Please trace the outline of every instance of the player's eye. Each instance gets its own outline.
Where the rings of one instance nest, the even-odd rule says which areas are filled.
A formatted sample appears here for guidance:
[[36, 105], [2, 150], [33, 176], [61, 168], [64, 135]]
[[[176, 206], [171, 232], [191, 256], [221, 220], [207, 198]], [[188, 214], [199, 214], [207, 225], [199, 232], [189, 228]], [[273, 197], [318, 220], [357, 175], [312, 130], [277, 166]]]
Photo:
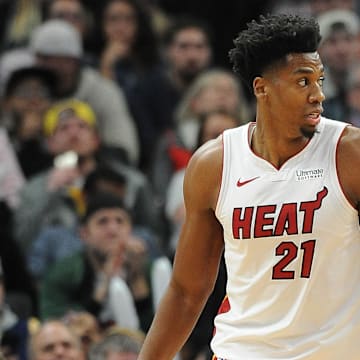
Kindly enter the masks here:
[[308, 84], [308, 80], [305, 78], [301, 79], [300, 79], [298, 83], [299, 85], [303, 87], [307, 85]]
[[325, 77], [320, 77], [322, 78], [319, 78], [318, 82], [321, 87], [323, 87], [323, 84], [325, 80]]

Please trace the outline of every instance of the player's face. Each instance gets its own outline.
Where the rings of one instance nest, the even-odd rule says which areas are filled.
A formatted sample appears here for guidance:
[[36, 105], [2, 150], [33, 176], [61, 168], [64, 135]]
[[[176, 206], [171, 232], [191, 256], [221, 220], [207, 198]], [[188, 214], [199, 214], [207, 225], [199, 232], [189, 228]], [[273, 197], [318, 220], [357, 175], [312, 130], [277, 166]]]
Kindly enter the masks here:
[[286, 64], [270, 72], [265, 77], [267, 82], [266, 89], [268, 117], [271, 121], [279, 123], [282, 129], [288, 129], [289, 136], [297, 136], [302, 135], [308, 137], [313, 135], [320, 120], [320, 116], [323, 110], [322, 103], [325, 98], [322, 88], [324, 77], [324, 69], [320, 58], [317, 52], [312, 53], [306, 53], [292, 54], [287, 57]]

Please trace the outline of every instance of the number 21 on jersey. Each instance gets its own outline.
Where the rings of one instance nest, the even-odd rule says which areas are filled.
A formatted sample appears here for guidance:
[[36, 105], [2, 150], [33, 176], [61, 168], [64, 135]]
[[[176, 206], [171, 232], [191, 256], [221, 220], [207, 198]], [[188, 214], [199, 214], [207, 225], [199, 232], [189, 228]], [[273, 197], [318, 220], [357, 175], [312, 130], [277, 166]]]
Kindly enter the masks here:
[[[281, 259], [277, 262], [273, 268], [272, 275], [272, 279], [276, 280], [287, 279], [295, 279], [295, 276], [298, 276], [302, 278], [310, 278], [313, 260], [315, 249], [316, 240], [308, 240], [298, 245], [291, 241], [286, 241], [282, 242], [276, 247], [275, 252], [275, 256], [281, 256]], [[290, 270], [289, 267], [291, 267], [291, 263], [295, 261], [299, 256], [301, 265], [299, 275], [294, 270]]]

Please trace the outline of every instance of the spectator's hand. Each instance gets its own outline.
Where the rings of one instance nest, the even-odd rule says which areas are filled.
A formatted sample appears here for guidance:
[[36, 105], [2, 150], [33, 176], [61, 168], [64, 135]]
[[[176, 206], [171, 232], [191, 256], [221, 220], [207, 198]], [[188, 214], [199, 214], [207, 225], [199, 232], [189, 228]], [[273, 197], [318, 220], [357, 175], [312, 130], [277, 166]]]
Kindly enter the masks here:
[[114, 249], [114, 251], [108, 253], [103, 269], [104, 273], [109, 277], [113, 277], [113, 276], [121, 274], [124, 261], [124, 252], [122, 251], [118, 251], [121, 249]]
[[147, 249], [145, 244], [143, 240], [133, 236], [129, 242], [127, 246], [126, 253], [126, 265], [129, 278], [134, 278], [144, 273], [144, 269], [145, 269], [148, 257]]
[[113, 78], [113, 69], [114, 65], [118, 60], [123, 58], [127, 56], [130, 50], [130, 46], [128, 44], [119, 42], [113, 42], [108, 44], [103, 53], [101, 59], [101, 65], [100, 63], [101, 72], [105, 77]]
[[124, 259], [124, 251], [121, 252], [114, 248], [113, 250], [111, 247], [105, 257], [104, 263], [97, 263], [95, 259], [93, 258], [97, 280], [93, 295], [93, 297], [98, 303], [102, 303], [106, 297], [108, 290], [111, 278], [115, 276], [122, 276], [122, 267]]
[[77, 178], [79, 178], [80, 174], [78, 168], [74, 167], [70, 167], [68, 168], [54, 168], [50, 173], [48, 178], [47, 187], [49, 191], [56, 191], [65, 187], [69, 186], [74, 183]]
[[150, 290], [147, 281], [146, 267], [148, 259], [148, 254], [147, 249], [144, 243], [141, 239], [134, 237], [133, 236], [128, 245], [126, 254], [126, 258], [127, 280], [132, 292], [135, 299], [141, 299], [146, 298], [149, 294]]

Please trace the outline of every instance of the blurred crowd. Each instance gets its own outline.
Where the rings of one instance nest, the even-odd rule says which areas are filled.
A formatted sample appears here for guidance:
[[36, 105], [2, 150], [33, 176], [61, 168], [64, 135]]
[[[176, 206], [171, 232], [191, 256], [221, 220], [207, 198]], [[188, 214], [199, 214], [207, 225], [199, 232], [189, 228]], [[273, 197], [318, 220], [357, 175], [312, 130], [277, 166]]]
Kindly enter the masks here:
[[[180, 230], [185, 216], [182, 187], [185, 168], [193, 152], [204, 143], [218, 136], [225, 130], [255, 120], [254, 96], [232, 72], [227, 58], [233, 39], [247, 22], [261, 14], [286, 12], [317, 17], [322, 37], [319, 51], [326, 71], [324, 116], [360, 126], [360, 0], [309, 0], [227, 1], [223, 2], [154, 0], [1, 0], [0, 5], [0, 340], [0, 357], [9, 360], [131, 360], [136, 359], [161, 297], [169, 281]], [[222, 262], [215, 288], [190, 338], [177, 356], [178, 360], [210, 360], [209, 342], [213, 331], [213, 319], [225, 294], [226, 273]]]

